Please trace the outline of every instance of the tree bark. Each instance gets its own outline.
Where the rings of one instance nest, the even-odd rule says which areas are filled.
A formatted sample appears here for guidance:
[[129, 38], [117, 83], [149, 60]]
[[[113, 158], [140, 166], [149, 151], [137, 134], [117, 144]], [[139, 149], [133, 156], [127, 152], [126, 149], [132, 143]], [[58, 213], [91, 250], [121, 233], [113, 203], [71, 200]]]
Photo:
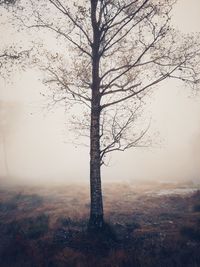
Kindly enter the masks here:
[[103, 215], [103, 202], [102, 198], [101, 179], [101, 170], [100, 147], [100, 118], [101, 108], [100, 104], [99, 81], [99, 59], [98, 54], [95, 53], [95, 47], [94, 49], [93, 58], [92, 89], [91, 115], [90, 136], [90, 183], [91, 203], [91, 207], [89, 224], [89, 228], [98, 229], [102, 228], [104, 224]]
[[100, 140], [99, 131], [100, 113], [98, 105], [97, 101], [95, 101], [96, 99], [95, 98], [92, 105], [91, 114], [91, 130], [90, 135], [91, 133], [90, 140], [90, 183], [91, 205], [90, 215], [89, 226], [90, 229], [98, 229], [102, 228], [104, 224], [103, 215], [103, 209], [102, 192], [101, 185], [100, 154]]
[[90, 138], [90, 182], [91, 204], [89, 227], [91, 229], [100, 229], [104, 226], [103, 213], [103, 205], [101, 183], [101, 170], [100, 147], [100, 135], [99, 131], [100, 125], [100, 115], [101, 111], [100, 100], [100, 89], [99, 66], [100, 57], [99, 55], [100, 39], [100, 35], [99, 26], [96, 18], [97, 0], [91, 0], [91, 20], [93, 31], [92, 56], [92, 84], [91, 88], [92, 90], [91, 113]]

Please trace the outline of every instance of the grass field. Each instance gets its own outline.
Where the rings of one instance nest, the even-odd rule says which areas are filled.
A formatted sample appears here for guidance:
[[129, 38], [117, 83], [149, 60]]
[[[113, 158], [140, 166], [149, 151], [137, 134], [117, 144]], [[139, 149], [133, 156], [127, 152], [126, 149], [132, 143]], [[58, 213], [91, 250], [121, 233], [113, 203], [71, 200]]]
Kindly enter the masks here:
[[145, 184], [108, 184], [104, 186], [105, 219], [109, 226], [108, 236], [96, 233], [90, 234], [86, 232], [89, 213], [89, 189], [84, 185], [46, 186], [1, 186], [0, 195], [0, 267], [27, 267], [31, 266], [38, 267], [120, 267], [196, 267], [200, 266], [200, 192], [198, 187], [190, 184], [163, 184], [150, 182]]

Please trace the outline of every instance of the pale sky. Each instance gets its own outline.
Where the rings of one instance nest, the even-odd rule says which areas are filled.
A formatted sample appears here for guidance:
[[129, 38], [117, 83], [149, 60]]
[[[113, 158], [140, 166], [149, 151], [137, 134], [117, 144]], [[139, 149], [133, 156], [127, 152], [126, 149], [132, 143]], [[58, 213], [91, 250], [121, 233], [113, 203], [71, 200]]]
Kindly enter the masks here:
[[[88, 148], [71, 144], [68, 131], [69, 127], [68, 118], [61, 107], [49, 112], [45, 108], [45, 100], [40, 93], [44, 86], [41, 82], [36, 71], [29, 71], [12, 74], [12, 84], [0, 78], [0, 99], [6, 101], [8, 105], [4, 109], [6, 119], [3, 123], [6, 142], [7, 161], [9, 170], [9, 177], [5, 178], [6, 172], [2, 142], [0, 142], [0, 180], [7, 179], [19, 181], [52, 182], [89, 182], [89, 152]], [[180, 82], [169, 82], [162, 85], [147, 101], [146, 114], [152, 118], [150, 133], [156, 144], [150, 148], [139, 148], [130, 150], [126, 152], [113, 154], [108, 168], [102, 168], [102, 182], [111, 181], [155, 180], [200, 179], [200, 95], [194, 96], [190, 89], [184, 88]], [[179, 0], [174, 11], [173, 23], [180, 31], [187, 33], [200, 31], [200, 0]], [[14, 29], [6, 24], [0, 26], [0, 37], [2, 41], [1, 46], [7, 44], [12, 40], [21, 38], [18, 32], [13, 34]]]

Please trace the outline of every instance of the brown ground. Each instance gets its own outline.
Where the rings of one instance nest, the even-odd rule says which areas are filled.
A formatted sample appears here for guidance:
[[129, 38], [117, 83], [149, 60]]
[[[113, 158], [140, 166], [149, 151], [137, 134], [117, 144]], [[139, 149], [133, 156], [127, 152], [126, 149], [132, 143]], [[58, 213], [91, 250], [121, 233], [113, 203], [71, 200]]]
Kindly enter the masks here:
[[39, 267], [48, 266], [54, 267], [59, 266], [76, 267], [127, 267], [131, 266], [140, 267], [200, 267], [200, 193], [197, 186], [190, 184], [169, 184], [147, 183], [145, 184], [105, 184], [104, 189], [105, 217], [109, 225], [104, 234], [88, 234], [86, 231], [89, 212], [89, 189], [83, 185], [74, 185], [43, 187], [18, 186], [12, 187], [3, 187], [0, 191], [0, 267], [27, 267], [32, 266]]

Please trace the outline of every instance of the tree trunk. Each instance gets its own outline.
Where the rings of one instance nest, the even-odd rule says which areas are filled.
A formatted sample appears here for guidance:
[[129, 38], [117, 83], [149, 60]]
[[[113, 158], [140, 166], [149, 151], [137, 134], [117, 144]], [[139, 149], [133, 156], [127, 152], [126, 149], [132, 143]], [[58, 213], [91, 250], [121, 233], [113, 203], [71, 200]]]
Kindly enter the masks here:
[[98, 92], [97, 91], [93, 91], [92, 96], [93, 98], [91, 110], [91, 118], [90, 141], [90, 183], [91, 205], [89, 227], [91, 229], [98, 229], [102, 228], [104, 224], [103, 215], [103, 203], [102, 199], [101, 180], [101, 172], [100, 167], [101, 169], [100, 150], [100, 137], [99, 133], [100, 117], [100, 105], [99, 101]]
[[100, 87], [99, 68], [100, 56], [99, 58], [100, 37], [99, 26], [97, 22], [96, 15], [97, 6], [98, 0], [91, 0], [91, 20], [93, 31], [92, 56], [92, 88], [91, 114], [90, 137], [90, 183], [91, 205], [89, 225], [89, 229], [93, 229], [97, 230], [102, 228], [104, 224], [103, 215], [103, 206], [101, 184], [101, 174], [100, 143], [100, 135], [99, 131], [100, 125], [100, 114], [101, 110], [100, 103]]

